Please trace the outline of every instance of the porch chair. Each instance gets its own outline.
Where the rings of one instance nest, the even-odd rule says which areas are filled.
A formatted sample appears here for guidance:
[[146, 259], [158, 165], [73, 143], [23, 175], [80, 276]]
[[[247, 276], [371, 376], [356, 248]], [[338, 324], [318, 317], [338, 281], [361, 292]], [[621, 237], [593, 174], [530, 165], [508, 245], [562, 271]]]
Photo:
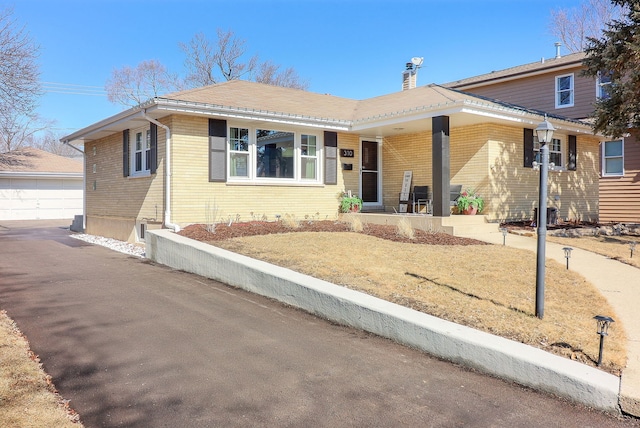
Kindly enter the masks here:
[[421, 205], [424, 205], [425, 209], [425, 213], [428, 214], [431, 212], [431, 204], [432, 200], [429, 191], [429, 186], [414, 186], [412, 197], [412, 211], [415, 213], [420, 213]]
[[450, 185], [450, 207], [458, 206], [457, 205], [457, 200], [460, 196], [462, 189], [462, 185]]

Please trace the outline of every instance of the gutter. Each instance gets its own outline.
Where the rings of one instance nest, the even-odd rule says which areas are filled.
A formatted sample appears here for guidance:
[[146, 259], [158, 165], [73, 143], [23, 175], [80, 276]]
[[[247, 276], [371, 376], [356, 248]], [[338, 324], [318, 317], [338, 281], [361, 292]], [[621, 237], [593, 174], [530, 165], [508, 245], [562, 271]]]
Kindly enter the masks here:
[[176, 233], [180, 231], [180, 227], [176, 224], [171, 223], [171, 171], [170, 158], [171, 136], [170, 128], [147, 115], [145, 108], [141, 112], [142, 116], [151, 123], [163, 128], [166, 132], [165, 155], [165, 163], [164, 167], [165, 171], [165, 200], [164, 223], [164, 227], [171, 229]]

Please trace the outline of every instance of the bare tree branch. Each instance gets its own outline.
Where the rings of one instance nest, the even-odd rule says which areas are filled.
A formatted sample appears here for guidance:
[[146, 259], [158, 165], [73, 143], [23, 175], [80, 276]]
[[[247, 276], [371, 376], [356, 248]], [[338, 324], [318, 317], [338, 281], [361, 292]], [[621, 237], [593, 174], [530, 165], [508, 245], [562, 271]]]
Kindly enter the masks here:
[[164, 65], [154, 59], [140, 62], [135, 68], [125, 66], [120, 69], [114, 69], [110, 78], [105, 84], [108, 100], [113, 103], [121, 104], [127, 106], [135, 106], [149, 99], [171, 91], [182, 89], [182, 84], [176, 75], [169, 72]]
[[570, 52], [582, 52], [586, 47], [588, 42], [588, 38], [595, 38], [599, 37], [608, 24], [624, 15], [625, 9], [618, 5], [614, 4], [609, 0], [584, 0], [580, 7], [565, 9], [557, 9], [551, 11], [551, 20], [549, 26], [550, 33], [559, 39]]
[[13, 9], [0, 10], [0, 114], [6, 115], [29, 114], [35, 109], [37, 100], [40, 95], [40, 87], [39, 80], [40, 74], [37, 62], [39, 48], [31, 39], [24, 29], [18, 27], [12, 17]]
[[14, 112], [9, 112], [9, 114], [0, 114], [0, 151], [10, 151], [33, 145], [33, 135], [50, 127], [53, 122], [44, 120], [36, 114], [17, 114]]
[[280, 66], [277, 65], [270, 61], [265, 61], [258, 66], [258, 71], [255, 77], [256, 82], [291, 88], [306, 90], [308, 87], [308, 82], [302, 80], [297, 73], [294, 68], [290, 67], [280, 72]]
[[238, 38], [232, 30], [226, 31], [217, 29], [217, 39], [213, 42], [207, 39], [203, 33], [196, 34], [188, 44], [181, 43], [180, 47], [186, 55], [185, 65], [188, 71], [186, 82], [191, 87], [199, 87], [219, 83], [224, 81], [248, 78], [258, 82], [281, 86], [303, 89], [308, 88], [308, 83], [300, 79], [300, 78], [292, 67], [280, 72], [279, 66], [270, 61], [260, 63], [257, 55], [247, 58], [246, 41]]

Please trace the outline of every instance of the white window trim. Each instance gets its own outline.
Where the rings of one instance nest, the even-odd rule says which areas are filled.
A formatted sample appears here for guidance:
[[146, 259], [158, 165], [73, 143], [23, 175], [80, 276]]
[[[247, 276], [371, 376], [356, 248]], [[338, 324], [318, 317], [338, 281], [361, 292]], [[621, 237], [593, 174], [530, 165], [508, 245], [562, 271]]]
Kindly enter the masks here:
[[[133, 138], [130, 138], [130, 145], [129, 150], [130, 154], [129, 169], [129, 177], [134, 178], [146, 177], [151, 176], [150, 165], [147, 165], [147, 157], [146, 152], [151, 150], [146, 148], [147, 138], [150, 138], [150, 130], [149, 126], [144, 128], [141, 128], [131, 131]], [[136, 171], [136, 142], [137, 134], [142, 134], [142, 171]]]
[[[554, 136], [552, 140], [559, 140], [561, 149], [560, 150], [560, 156], [562, 165], [554, 165], [553, 168], [549, 167], [549, 171], [567, 171], [568, 145], [568, 141], [562, 136]], [[536, 136], [534, 134], [534, 159], [538, 158], [539, 150], [539, 144]], [[551, 152], [553, 151], [549, 150], [549, 154], [550, 158], [552, 153], [558, 153], [557, 151]], [[551, 148], [550, 143], [548, 143], [549, 149]], [[548, 161], [551, 163], [551, 159]]]
[[[554, 95], [555, 99], [555, 108], [559, 109], [560, 108], [564, 108], [573, 107], [575, 102], [575, 78], [574, 73], [568, 73], [570, 74], [559, 75], [555, 77], [555, 91]], [[558, 83], [559, 79], [564, 77], [571, 77], [571, 83], [569, 91], [570, 91], [570, 104], [565, 104], [559, 105], [559, 92]]]
[[[229, 136], [227, 139], [226, 145], [227, 167], [227, 183], [232, 184], [273, 185], [302, 185], [315, 186], [323, 183], [323, 167], [324, 143], [322, 133], [311, 130], [307, 130], [301, 131], [269, 124], [254, 126], [230, 123], [228, 126], [227, 135], [231, 136], [231, 128], [239, 128], [248, 129], [249, 140], [248, 143], [248, 152], [243, 152], [233, 151], [233, 153], [248, 153], [248, 176], [231, 176], [231, 140]], [[293, 133], [294, 137], [294, 178], [256, 177], [256, 161], [257, 157], [256, 134], [256, 129], [263, 129]], [[316, 146], [317, 174], [315, 179], [302, 178], [302, 135], [316, 136]]]
[[[624, 143], [624, 139], [620, 139], [616, 140], [606, 141], [602, 144], [601, 152], [602, 166], [601, 164], [602, 173], [601, 171], [603, 177], [621, 177], [625, 175], [624, 162], [624, 149], [625, 145]], [[607, 157], [605, 155], [605, 149], [606, 143], [619, 142], [617, 141], [622, 141], [622, 152], [620, 156], [612, 156], [609, 158], [621, 157], [622, 161], [622, 172], [618, 173], [606, 173], [606, 161]]]
[[611, 81], [605, 83], [601, 83], [601, 73], [598, 73], [596, 81], [596, 98], [599, 99], [604, 99], [602, 95], [602, 91], [603, 87], [611, 85]]

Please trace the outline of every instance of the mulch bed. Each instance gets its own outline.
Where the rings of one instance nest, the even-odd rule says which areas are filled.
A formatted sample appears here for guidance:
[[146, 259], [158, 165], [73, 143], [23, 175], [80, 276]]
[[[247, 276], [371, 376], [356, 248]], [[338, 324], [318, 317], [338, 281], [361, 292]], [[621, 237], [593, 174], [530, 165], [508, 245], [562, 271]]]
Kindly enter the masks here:
[[[240, 222], [230, 224], [216, 224], [214, 233], [207, 231], [206, 225], [198, 224], [187, 226], [179, 232], [180, 235], [203, 242], [209, 242], [241, 237], [261, 235], [301, 232], [350, 232], [349, 225], [344, 222], [325, 220], [319, 221], [301, 221], [296, 229], [281, 221], [271, 222], [260, 221]], [[444, 233], [434, 233], [416, 229], [414, 240], [399, 235], [396, 226], [386, 225], [366, 224], [362, 233], [379, 238], [398, 242], [433, 245], [487, 245], [487, 243], [473, 239], [452, 236]]]

